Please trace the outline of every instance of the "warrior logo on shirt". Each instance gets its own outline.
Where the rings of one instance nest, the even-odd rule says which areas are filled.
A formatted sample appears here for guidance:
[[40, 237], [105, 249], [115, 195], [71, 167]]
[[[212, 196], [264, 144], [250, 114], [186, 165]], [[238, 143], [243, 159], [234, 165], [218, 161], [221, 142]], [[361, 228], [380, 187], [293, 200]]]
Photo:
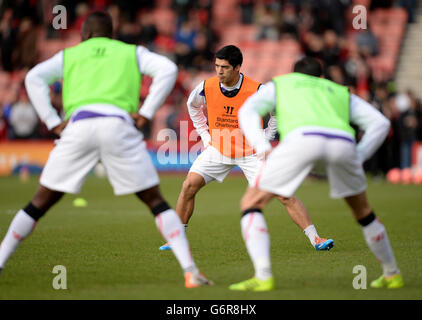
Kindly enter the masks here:
[[225, 109], [226, 114], [230, 114], [231, 115], [233, 113], [234, 107], [228, 106], [224, 106], [224, 111]]
[[105, 52], [106, 51], [104, 47], [97, 47], [99, 48], [95, 48], [95, 55], [98, 56], [104, 56]]

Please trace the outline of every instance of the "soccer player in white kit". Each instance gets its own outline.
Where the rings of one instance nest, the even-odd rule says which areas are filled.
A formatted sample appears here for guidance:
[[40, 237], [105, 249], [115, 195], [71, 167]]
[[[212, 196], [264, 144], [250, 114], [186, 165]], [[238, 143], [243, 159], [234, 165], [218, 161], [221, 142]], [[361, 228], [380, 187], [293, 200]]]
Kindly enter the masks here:
[[[344, 198], [358, 223], [362, 226], [363, 234], [369, 248], [382, 265], [383, 275], [370, 283], [373, 288], [401, 288], [404, 284], [398, 267], [384, 226], [376, 217], [366, 198], [366, 178], [361, 164], [374, 153], [384, 140], [389, 130], [390, 124], [387, 118], [365, 101], [349, 92], [348, 88], [325, 79], [321, 79], [322, 67], [316, 59], [304, 57], [294, 65], [294, 73], [273, 78], [263, 89], [252, 96], [246, 101], [239, 113], [240, 126], [250, 144], [256, 148], [258, 153], [264, 155], [266, 159], [252, 187], [247, 190], [241, 201], [242, 218], [241, 223], [242, 234], [250, 257], [254, 266], [255, 274], [253, 278], [231, 285], [229, 289], [238, 290], [266, 291], [274, 289], [274, 280], [271, 270], [268, 229], [262, 211], [270, 199], [279, 195], [290, 198], [316, 164], [322, 164], [326, 169], [331, 188], [330, 195], [334, 198]], [[260, 129], [260, 117], [275, 110], [281, 140], [280, 144], [273, 150]], [[355, 143], [354, 131], [349, 122], [354, 123], [365, 132], [358, 144]]]
[[[259, 83], [244, 75], [240, 71], [243, 60], [242, 54], [239, 48], [233, 45], [229, 45], [219, 49], [215, 56], [216, 76], [199, 83], [191, 93], [187, 103], [189, 114], [194, 126], [201, 138], [205, 148], [192, 165], [182, 187], [176, 207], [176, 211], [186, 227], [193, 213], [195, 196], [203, 187], [214, 180], [221, 183], [235, 166], [239, 166], [250, 184], [252, 184], [260, 166], [261, 162], [256, 153], [247, 143], [237, 124], [237, 112], [245, 100], [251, 95], [264, 87]], [[317, 251], [324, 250], [330, 250], [334, 245], [334, 240], [319, 237], [316, 229], [303, 203], [296, 197], [285, 198], [280, 196], [279, 200], [285, 207], [292, 220], [302, 229], [312, 245]], [[265, 136], [268, 141], [274, 139], [277, 130], [275, 118], [271, 116], [265, 129]], [[171, 246], [165, 243], [159, 250], [170, 250]], [[207, 109], [207, 116], [203, 113], [205, 108]]]
[[[4, 268], [7, 261], [17, 248], [20, 242], [28, 236], [36, 226], [38, 220], [66, 193], [78, 193], [87, 175], [100, 160], [104, 166], [115, 195], [134, 194], [148, 206], [154, 216], [158, 228], [163, 237], [171, 244], [174, 253], [184, 272], [185, 278], [185, 287], [190, 288], [213, 284], [200, 273], [193, 260], [183, 226], [175, 211], [169, 206], [160, 193], [158, 175], [148, 154], [140, 129], [150, 121], [156, 111], [162, 104], [174, 86], [178, 71], [175, 64], [163, 56], [154, 53], [141, 46], [131, 45], [112, 39], [113, 30], [111, 17], [107, 13], [95, 12], [87, 17], [82, 28], [82, 42], [76, 46], [61, 51], [51, 58], [37, 65], [27, 74], [25, 82], [28, 93], [38, 114], [47, 127], [60, 137], [50, 155], [41, 175], [39, 188], [28, 205], [16, 214], [0, 246], [0, 271]], [[63, 122], [52, 106], [49, 96], [49, 85], [59, 79], [63, 79], [63, 103], [66, 116]], [[141, 109], [138, 111], [141, 80], [143, 74], [151, 76], [153, 80], [149, 93]]]

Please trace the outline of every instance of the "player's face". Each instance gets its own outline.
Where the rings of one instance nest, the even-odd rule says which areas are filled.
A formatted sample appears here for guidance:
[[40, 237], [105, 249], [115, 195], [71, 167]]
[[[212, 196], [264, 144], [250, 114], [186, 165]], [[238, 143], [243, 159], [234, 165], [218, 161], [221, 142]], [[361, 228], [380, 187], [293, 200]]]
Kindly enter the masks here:
[[234, 69], [232, 65], [231, 66], [228, 60], [216, 58], [215, 64], [216, 72], [220, 82], [229, 87], [235, 85], [239, 78], [239, 72], [240, 66], [236, 66]]

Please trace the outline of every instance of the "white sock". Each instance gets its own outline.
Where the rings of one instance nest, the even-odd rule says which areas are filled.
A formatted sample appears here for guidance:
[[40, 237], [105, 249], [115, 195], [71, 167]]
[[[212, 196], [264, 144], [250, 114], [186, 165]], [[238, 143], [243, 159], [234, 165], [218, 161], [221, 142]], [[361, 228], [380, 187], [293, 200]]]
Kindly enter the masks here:
[[198, 270], [193, 260], [190, 249], [188, 241], [185, 234], [185, 228], [180, 219], [176, 213], [173, 209], [169, 209], [164, 211], [157, 215], [155, 219], [157, 227], [162, 235], [171, 247], [173, 252], [182, 268], [186, 272], [192, 272], [196, 273]]
[[270, 240], [266, 223], [263, 214], [259, 212], [252, 212], [243, 216], [241, 220], [241, 225], [242, 235], [246, 245], [247, 250], [254, 266], [255, 272], [255, 277], [262, 280], [265, 280], [272, 276], [270, 257]]
[[372, 252], [380, 262], [382, 264], [383, 272], [384, 276], [390, 276], [400, 272], [397, 266], [396, 262], [387, 234], [386, 230], [383, 224], [377, 219], [376, 219], [366, 226], [362, 227], [363, 233], [368, 246]]
[[32, 231], [36, 225], [36, 221], [31, 217], [23, 210], [20, 210], [15, 216], [10, 225], [8, 231], [5, 236], [0, 246], [0, 268], [4, 268], [5, 265], [8, 260], [16, 250], [22, 240], [26, 238]]
[[307, 236], [310, 241], [313, 247], [314, 246], [315, 248], [315, 241], [316, 237], [319, 238], [318, 234], [314, 225], [312, 225], [314, 224], [310, 225], [306, 228], [304, 230], [305, 235]]

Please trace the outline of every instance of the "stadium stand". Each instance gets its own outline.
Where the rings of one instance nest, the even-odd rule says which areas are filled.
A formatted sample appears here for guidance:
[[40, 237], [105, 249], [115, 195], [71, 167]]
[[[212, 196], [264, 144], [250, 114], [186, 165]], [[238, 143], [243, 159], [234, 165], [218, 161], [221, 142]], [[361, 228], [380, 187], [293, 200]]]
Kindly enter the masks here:
[[421, 5], [413, 15], [414, 23], [409, 24], [406, 33], [405, 39], [397, 67], [397, 72], [396, 76], [398, 89], [403, 92], [410, 88], [420, 100], [422, 97], [422, 93], [420, 89], [422, 86], [422, 68], [415, 68], [415, 66], [422, 65], [422, 57], [420, 53], [422, 49], [422, 40], [421, 36], [422, 24], [422, 7]]
[[[78, 43], [81, 23], [88, 10], [108, 10], [115, 21], [116, 38], [127, 42], [142, 43], [150, 49], [166, 55], [180, 65], [179, 86], [171, 95], [157, 115], [148, 135], [151, 147], [156, 147], [160, 144], [155, 140], [160, 129], [178, 121], [188, 119], [185, 103], [188, 94], [199, 81], [213, 75], [213, 52], [224, 45], [233, 44], [241, 48], [244, 55], [242, 70], [245, 74], [262, 82], [268, 81], [276, 74], [290, 73], [293, 63], [302, 55], [307, 54], [318, 58], [327, 65], [327, 76], [350, 87], [352, 91], [373, 103], [394, 122], [399, 121], [401, 111], [397, 109], [395, 99], [397, 93], [405, 94], [407, 88], [401, 88], [401, 92], [396, 92], [395, 81], [400, 54], [410, 20], [414, 19], [413, 8], [399, 7], [400, 1], [392, 1], [394, 5], [377, 7], [378, 2], [369, 0], [354, 0], [342, 1], [329, 8], [322, 6], [321, 2], [285, 0], [270, 0], [250, 1], [242, 0], [188, 1], [160, 0], [139, 3], [131, 2], [126, 7], [113, 0], [105, 1], [73, 1], [69, 13], [68, 30], [52, 30], [49, 25], [53, 18], [51, 1], [42, 2], [41, 8], [37, 7], [37, 2], [31, 2], [31, 8], [24, 10], [12, 1], [3, 1], [0, 9], [1, 37], [3, 54], [0, 69], [0, 99], [1, 115], [0, 138], [8, 139], [7, 119], [8, 111], [16, 98], [28, 69], [37, 62], [45, 60], [60, 50]], [[36, 61], [23, 67], [7, 59], [26, 35], [18, 32], [23, 20], [22, 12], [29, 12], [36, 31]], [[354, 30], [352, 22], [356, 15], [352, 9], [357, 5], [364, 6], [368, 13], [368, 30]], [[186, 20], [190, 24], [193, 39], [188, 50], [184, 41], [175, 37]], [[422, 140], [420, 99], [416, 95], [418, 126], [416, 140]], [[272, 32], [268, 38], [262, 33], [262, 18], [271, 20]], [[395, 141], [393, 149], [398, 151], [399, 131], [394, 124], [391, 141]], [[141, 101], [146, 95], [151, 80], [145, 77], [141, 94]], [[384, 173], [391, 167], [398, 166], [397, 161], [391, 160], [389, 165], [381, 169]], [[41, 138], [51, 138], [51, 134], [41, 127]], [[243, 8], [252, 8], [247, 17]], [[146, 33], [142, 39], [140, 35], [142, 30]], [[383, 88], [387, 90], [384, 99]], [[17, 38], [11, 38], [15, 33]]]

